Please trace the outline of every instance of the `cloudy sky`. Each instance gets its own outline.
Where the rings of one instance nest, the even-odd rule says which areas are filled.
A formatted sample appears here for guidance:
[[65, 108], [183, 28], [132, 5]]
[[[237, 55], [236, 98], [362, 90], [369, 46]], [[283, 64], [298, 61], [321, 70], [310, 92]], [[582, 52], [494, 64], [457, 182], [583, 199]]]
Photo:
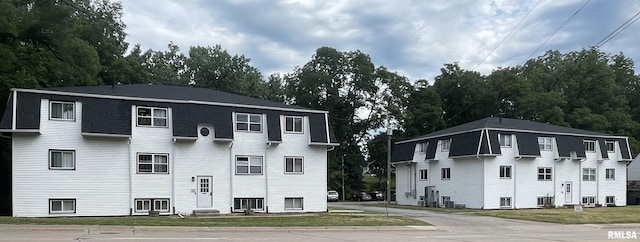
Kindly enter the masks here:
[[[187, 0], [181, 1], [159, 0], [121, 0], [124, 8], [123, 20], [127, 26], [127, 42], [131, 45], [140, 44], [144, 50], [149, 49], [166, 51], [168, 43], [172, 41], [186, 54], [190, 46], [212, 46], [219, 44], [232, 54], [244, 55], [266, 76], [276, 72], [287, 73], [309, 61], [317, 47], [328, 46], [343, 51], [359, 50], [370, 55], [375, 66], [384, 66], [413, 80], [424, 79], [432, 81], [444, 64], [458, 62], [462, 68], [488, 74], [495, 68], [520, 65], [527, 59], [536, 57], [551, 49], [564, 53], [594, 46], [627, 21], [640, 19], [640, 0], [396, 0], [254, 0]], [[600, 47], [603, 52], [616, 54], [621, 52], [636, 62], [640, 62], [640, 21], [636, 21]]]

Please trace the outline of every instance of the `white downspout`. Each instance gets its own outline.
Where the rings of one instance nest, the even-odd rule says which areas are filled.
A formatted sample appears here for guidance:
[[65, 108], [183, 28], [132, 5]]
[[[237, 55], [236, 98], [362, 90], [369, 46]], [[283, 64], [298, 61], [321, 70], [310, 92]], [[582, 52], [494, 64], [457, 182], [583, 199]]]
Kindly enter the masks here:
[[229, 155], [230, 167], [229, 171], [230, 171], [229, 183], [230, 191], [229, 189], [230, 213], [234, 212], [233, 211], [234, 204], [233, 195], [233, 181], [234, 173], [235, 168], [233, 158], [233, 150], [232, 152], [233, 145], [233, 141], [231, 141], [228, 148], [229, 148]]
[[130, 208], [129, 215], [132, 216], [133, 214], [133, 197], [132, 193], [133, 185], [133, 179], [132, 181], [133, 173], [132, 175], [133, 170], [132, 167], [133, 165], [131, 161], [133, 160], [132, 157], [132, 151], [131, 147], [132, 143], [132, 137], [129, 137], [128, 142], [128, 160], [129, 174], [128, 179], [129, 177], [129, 185], [128, 190]]
[[268, 175], [267, 162], [268, 164], [267, 154], [269, 149], [272, 145], [272, 142], [267, 142], [267, 145], [265, 149], [263, 164], [263, 168], [265, 179], [265, 200], [264, 204], [265, 204], [266, 213], [269, 213], [269, 208], [268, 204], [269, 198], [269, 190], [268, 179]]
[[176, 201], [175, 198], [175, 174], [176, 170], [175, 169], [175, 158], [176, 154], [175, 151], [175, 147], [177, 139], [173, 137], [172, 141], [173, 141], [172, 147], [171, 160], [171, 185], [172, 183], [171, 190], [171, 202], [173, 209], [172, 208], [174, 216], [176, 214], [175, 205]]

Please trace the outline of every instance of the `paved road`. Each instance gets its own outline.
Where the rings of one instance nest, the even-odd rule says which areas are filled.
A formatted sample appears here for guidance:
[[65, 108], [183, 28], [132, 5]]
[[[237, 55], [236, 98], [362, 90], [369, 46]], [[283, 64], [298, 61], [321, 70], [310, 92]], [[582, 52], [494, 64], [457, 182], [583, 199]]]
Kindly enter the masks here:
[[[435, 226], [417, 227], [293, 227], [279, 228], [257, 227], [246, 228], [194, 227], [157, 227], [135, 226], [52, 225], [0, 225], [0, 241], [193, 241], [395, 241], [399, 242], [410, 241], [611, 241], [608, 236], [609, 231], [616, 231], [640, 233], [640, 224], [596, 225], [563, 225], [459, 214], [442, 213], [420, 210], [394, 209], [389, 208], [388, 213], [412, 217], [427, 222]], [[330, 203], [331, 208], [366, 210], [380, 212], [386, 212], [384, 207], [363, 206], [358, 203]], [[622, 234], [622, 238], [632, 234]]]
[[[486, 241], [490, 240], [503, 241], [610, 241], [608, 232], [621, 231], [625, 232], [622, 237], [631, 237], [634, 231], [640, 237], [640, 224], [618, 224], [598, 225], [594, 224], [574, 225], [567, 225], [497, 218], [493, 217], [450, 213], [442, 213], [424, 210], [417, 210], [377, 207], [378, 206], [366, 206], [366, 203], [357, 203], [348, 202], [344, 203], [330, 203], [329, 206], [333, 208], [362, 210], [401, 215], [421, 220], [434, 225], [437, 230], [428, 234], [429, 238], [456, 241]], [[632, 233], [627, 236], [627, 232]]]

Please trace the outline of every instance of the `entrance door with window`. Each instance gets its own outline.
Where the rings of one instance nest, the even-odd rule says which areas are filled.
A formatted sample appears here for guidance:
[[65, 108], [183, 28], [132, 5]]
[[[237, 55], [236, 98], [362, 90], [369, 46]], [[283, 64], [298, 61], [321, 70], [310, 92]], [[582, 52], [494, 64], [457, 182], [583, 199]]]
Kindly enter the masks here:
[[210, 176], [198, 176], [197, 179], [197, 207], [204, 208], [208, 208], [212, 207], [212, 177]]
[[572, 203], [572, 182], [570, 181], [566, 181], [564, 185], [565, 197], [565, 203], [570, 204], [568, 203]]

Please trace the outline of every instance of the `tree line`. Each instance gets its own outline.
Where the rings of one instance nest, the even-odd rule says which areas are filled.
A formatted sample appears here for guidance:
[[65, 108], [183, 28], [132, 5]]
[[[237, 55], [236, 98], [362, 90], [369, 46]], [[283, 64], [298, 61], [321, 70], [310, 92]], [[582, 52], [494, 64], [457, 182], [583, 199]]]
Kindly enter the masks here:
[[[240, 94], [305, 107], [330, 111], [330, 122], [340, 146], [329, 153], [328, 188], [338, 190], [342, 185], [342, 162], [344, 158], [345, 184], [348, 193], [367, 189], [362, 182], [363, 167], [370, 166], [371, 172], [382, 178], [386, 171], [386, 134], [379, 132], [390, 124], [395, 126], [394, 140], [400, 140], [491, 116], [517, 118], [630, 137], [633, 154], [640, 150], [640, 77], [634, 73], [634, 62], [622, 53], [610, 54], [591, 47], [566, 53], [552, 50], [519, 66], [497, 68], [487, 75], [461, 68], [458, 63], [445, 63], [434, 80], [411, 80], [401, 74], [374, 64], [369, 55], [360, 51], [340, 51], [330, 47], [319, 47], [307, 62], [287, 73], [275, 73], [266, 77], [243, 55], [231, 54], [221, 46], [191, 46], [186, 53], [173, 43], [169, 43], [166, 50], [142, 50], [140, 44], [131, 47], [124, 41], [126, 25], [121, 21], [122, 3], [102, 0], [0, 0], [0, 106], [5, 107], [10, 89], [87, 85], [108, 85], [146, 83], [202, 87]], [[10, 171], [11, 147], [9, 139], [0, 139], [2, 171]], [[2, 184], [11, 184], [10, 176], [3, 175]]]

